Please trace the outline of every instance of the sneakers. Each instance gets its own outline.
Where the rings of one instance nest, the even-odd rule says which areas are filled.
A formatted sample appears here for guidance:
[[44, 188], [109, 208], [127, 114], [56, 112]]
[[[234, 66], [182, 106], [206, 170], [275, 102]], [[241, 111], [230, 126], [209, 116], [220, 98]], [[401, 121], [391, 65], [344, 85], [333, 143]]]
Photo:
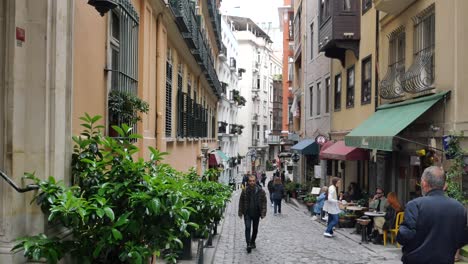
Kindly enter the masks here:
[[317, 220], [317, 216], [313, 215], [315, 216], [312, 216], [312, 220], [315, 221]]
[[332, 238], [333, 236], [333, 235], [327, 232], [326, 231], [323, 235], [326, 237]]

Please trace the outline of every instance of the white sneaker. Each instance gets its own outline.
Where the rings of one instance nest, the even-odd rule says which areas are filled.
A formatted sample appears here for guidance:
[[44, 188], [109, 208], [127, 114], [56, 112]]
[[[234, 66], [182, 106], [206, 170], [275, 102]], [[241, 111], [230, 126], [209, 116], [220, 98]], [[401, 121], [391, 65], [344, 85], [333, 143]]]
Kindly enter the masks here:
[[271, 207], [274, 207], [274, 204], [271, 204]]
[[312, 220], [315, 221], [317, 220], [317, 216], [313, 215], [315, 216], [312, 216]]
[[323, 235], [326, 237], [330, 237], [329, 238], [333, 237], [333, 235], [329, 233], [325, 232]]

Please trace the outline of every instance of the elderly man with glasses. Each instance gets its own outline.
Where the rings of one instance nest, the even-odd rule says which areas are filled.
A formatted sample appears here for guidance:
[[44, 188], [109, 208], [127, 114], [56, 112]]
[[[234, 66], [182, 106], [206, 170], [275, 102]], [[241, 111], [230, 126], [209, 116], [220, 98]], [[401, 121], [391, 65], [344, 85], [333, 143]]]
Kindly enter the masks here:
[[384, 212], [386, 211], [387, 203], [387, 198], [386, 200], [385, 195], [384, 191], [381, 187], [377, 187], [379, 188], [376, 188], [376, 192], [374, 196], [369, 203], [369, 208], [379, 212]]

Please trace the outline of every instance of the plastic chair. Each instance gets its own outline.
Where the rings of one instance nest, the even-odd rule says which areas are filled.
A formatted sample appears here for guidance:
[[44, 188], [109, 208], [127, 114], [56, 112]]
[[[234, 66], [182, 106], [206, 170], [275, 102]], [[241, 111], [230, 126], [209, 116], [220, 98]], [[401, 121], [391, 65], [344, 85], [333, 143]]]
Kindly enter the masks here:
[[[395, 224], [395, 229], [383, 230], [383, 238], [384, 246], [386, 245], [387, 239], [387, 232], [390, 232], [391, 244], [395, 243], [394, 242], [394, 237], [396, 240], [396, 236], [398, 232], [400, 224], [403, 222], [404, 216], [404, 212], [401, 212], [397, 213]], [[396, 243], [398, 248], [401, 246], [397, 243]]]

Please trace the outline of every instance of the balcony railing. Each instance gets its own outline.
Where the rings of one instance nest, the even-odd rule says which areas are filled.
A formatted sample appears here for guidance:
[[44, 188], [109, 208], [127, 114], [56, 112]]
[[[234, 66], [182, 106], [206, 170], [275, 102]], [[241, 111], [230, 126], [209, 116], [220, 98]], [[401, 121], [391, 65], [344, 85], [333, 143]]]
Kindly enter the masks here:
[[259, 119], [259, 115], [257, 114], [253, 114], [252, 117], [252, 121], [253, 123], [257, 123]]
[[231, 57], [230, 60], [230, 68], [231, 72], [237, 71], [236, 70], [236, 59], [233, 57]]
[[190, 22], [189, 18], [189, 14], [191, 11], [189, 0], [170, 0], [170, 5], [171, 9], [175, 15], [177, 24], [181, 32], [189, 32], [191, 20]]
[[234, 124], [230, 124], [229, 134], [233, 135], [238, 133], [238, 125]]
[[226, 134], [227, 132], [227, 127], [228, 123], [224, 122], [218, 122], [218, 133], [221, 134]]
[[271, 145], [280, 144], [280, 137], [282, 136], [278, 135], [269, 135], [267, 141], [267, 143]]
[[216, 0], [208, 0], [208, 9], [213, 29], [214, 29], [215, 37], [218, 47], [221, 47], [222, 42], [221, 33], [221, 16], [218, 9], [216, 5]]
[[221, 48], [218, 56], [221, 61], [226, 61], [227, 59], [227, 49], [224, 44], [221, 44]]
[[434, 87], [434, 52], [433, 48], [431, 48], [420, 52], [416, 57], [413, 63], [408, 70], [404, 75], [403, 80], [403, 88], [405, 92], [412, 93], [418, 93], [433, 89]]
[[386, 99], [395, 99], [404, 96], [404, 92], [402, 82], [404, 75], [404, 62], [400, 62], [393, 65], [389, 67], [386, 75], [380, 83], [380, 94], [381, 98]]
[[259, 139], [252, 139], [252, 146], [256, 146], [254, 147], [259, 146]]

